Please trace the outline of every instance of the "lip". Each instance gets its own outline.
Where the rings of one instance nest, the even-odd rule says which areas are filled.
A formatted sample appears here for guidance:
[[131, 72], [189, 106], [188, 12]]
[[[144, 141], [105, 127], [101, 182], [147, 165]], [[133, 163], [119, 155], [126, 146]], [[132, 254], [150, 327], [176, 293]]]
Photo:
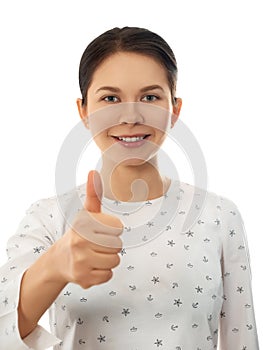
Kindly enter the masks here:
[[[146, 140], [152, 135], [148, 134], [138, 134], [134, 135], [129, 135], [111, 136], [114, 140], [114, 141], [119, 143], [121, 145], [127, 148], [132, 148], [139, 147], [146, 143]], [[137, 136], [147, 136], [143, 139], [138, 141], [132, 142], [127, 142], [123, 140], [119, 140], [118, 137], [135, 137]]]
[[151, 134], [143, 133], [139, 133], [141, 134], [136, 134], [130, 135], [126, 134], [120, 135], [110, 135], [113, 137], [141, 137], [146, 135], [150, 135]]

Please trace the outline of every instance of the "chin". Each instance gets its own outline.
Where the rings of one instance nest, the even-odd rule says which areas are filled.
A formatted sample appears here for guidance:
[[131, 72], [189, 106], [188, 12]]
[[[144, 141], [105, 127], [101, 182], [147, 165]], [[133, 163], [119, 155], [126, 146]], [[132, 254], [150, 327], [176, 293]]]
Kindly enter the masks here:
[[123, 161], [119, 163], [119, 165], [124, 166], [140, 166], [148, 162], [148, 160], [141, 159], [135, 158], [129, 158], [131, 159], [126, 159]]

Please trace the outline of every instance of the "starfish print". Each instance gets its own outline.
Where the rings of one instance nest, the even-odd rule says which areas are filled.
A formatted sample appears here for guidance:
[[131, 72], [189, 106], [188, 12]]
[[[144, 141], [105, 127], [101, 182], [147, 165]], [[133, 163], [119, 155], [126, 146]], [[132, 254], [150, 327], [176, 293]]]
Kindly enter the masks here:
[[45, 249], [44, 246], [39, 246], [41, 247], [37, 247], [33, 248], [34, 253], [40, 253], [42, 249], [43, 251]]
[[122, 248], [120, 254], [121, 252], [122, 257], [124, 254], [127, 254], [125, 248]]
[[243, 287], [237, 287], [237, 293], [238, 291], [241, 295], [242, 291], [243, 293], [244, 291]]
[[155, 282], [153, 283], [155, 284], [160, 282], [159, 277], [157, 277], [153, 276], [153, 279], [151, 281]]
[[174, 299], [174, 305], [178, 306], [179, 308], [180, 306], [181, 304], [182, 306], [182, 301], [181, 303], [180, 299]]
[[99, 343], [107, 341], [105, 340], [105, 336], [100, 335], [97, 339], [98, 340], [101, 342]]
[[147, 224], [148, 227], [154, 226], [154, 225], [153, 221], [149, 222]]
[[175, 244], [176, 243], [172, 240], [168, 240], [168, 244], [166, 245], [170, 245], [172, 248]]
[[153, 344], [157, 345], [157, 347], [164, 345], [162, 344], [162, 340], [157, 339], [155, 343]]
[[202, 288], [199, 286], [195, 288], [198, 294], [199, 293], [203, 293], [203, 288]]
[[221, 318], [226, 317], [225, 311], [224, 313], [222, 310], [220, 314]]
[[123, 308], [122, 315], [123, 313], [126, 317], [129, 313], [130, 315], [130, 312], [128, 308], [127, 309]]
[[189, 230], [186, 234], [188, 238], [191, 237], [193, 237], [194, 233], [193, 231]]

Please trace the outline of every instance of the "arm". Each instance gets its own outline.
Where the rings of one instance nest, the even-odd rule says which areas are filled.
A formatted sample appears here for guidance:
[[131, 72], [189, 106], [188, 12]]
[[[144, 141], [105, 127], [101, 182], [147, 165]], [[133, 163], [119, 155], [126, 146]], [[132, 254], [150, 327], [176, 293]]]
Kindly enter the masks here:
[[240, 350], [257, 350], [259, 349], [253, 304], [250, 263], [249, 258], [249, 253], [244, 225], [241, 215], [236, 205], [230, 200], [225, 198], [222, 203], [223, 225], [222, 275], [223, 281], [224, 295], [220, 323], [220, 349], [225, 350], [233, 349]]
[[23, 339], [35, 329], [41, 317], [52, 304], [67, 283], [56, 280], [55, 271], [55, 262], [52, 263], [52, 260], [54, 247], [52, 245], [49, 250], [37, 259], [35, 263], [30, 267], [27, 270], [24, 274], [21, 283], [18, 310], [18, 324], [21, 338]]
[[[37, 325], [39, 318], [50, 306], [67, 283], [75, 283], [86, 289], [94, 285], [107, 282], [113, 275], [112, 268], [116, 267], [120, 261], [118, 254], [121, 250], [122, 242], [118, 236], [123, 232], [123, 224], [118, 218], [101, 212], [100, 201], [95, 191], [93, 180], [87, 182], [87, 194], [84, 208], [78, 208], [76, 215], [72, 202], [68, 203], [69, 209], [68, 215], [74, 214], [73, 219], [73, 229], [65, 230], [65, 217], [57, 212], [58, 208], [55, 201], [42, 200], [41, 204], [46, 203], [40, 212], [27, 216], [22, 222], [17, 234], [8, 243], [8, 253], [11, 260], [3, 269], [3, 277], [11, 282], [5, 286], [3, 292], [9, 306], [2, 309], [0, 303], [0, 344], [4, 343], [6, 350], [15, 348], [19, 350], [32, 348], [38, 350], [42, 350], [59, 342], [57, 338], [43, 331], [42, 327]], [[13, 342], [13, 333], [15, 333], [16, 342]], [[60, 238], [56, 229], [60, 227]], [[54, 203], [52, 212], [50, 207]], [[13, 265], [12, 273], [10, 264]], [[56, 218], [56, 222], [50, 222]], [[10, 322], [12, 322], [12, 326], [10, 330]], [[13, 287], [15, 280], [15, 290]]]
[[[38, 260], [43, 262], [42, 255], [46, 255], [45, 254], [58, 238], [52, 219], [49, 214], [53, 209], [51, 200], [48, 199], [33, 203], [27, 211], [25, 216], [21, 221], [15, 234], [8, 241], [7, 246], [8, 262], [0, 268], [0, 344], [6, 350], [12, 349], [23, 350], [31, 348], [35, 348], [35, 343], [42, 346], [37, 348], [44, 349], [56, 344], [61, 341], [38, 325], [31, 334], [29, 338], [22, 339], [19, 331], [18, 318], [21, 322], [23, 315], [19, 310], [19, 297], [23, 290], [21, 281], [23, 277], [26, 277], [25, 271], [29, 271], [30, 267]], [[39, 288], [37, 294], [41, 293]]]

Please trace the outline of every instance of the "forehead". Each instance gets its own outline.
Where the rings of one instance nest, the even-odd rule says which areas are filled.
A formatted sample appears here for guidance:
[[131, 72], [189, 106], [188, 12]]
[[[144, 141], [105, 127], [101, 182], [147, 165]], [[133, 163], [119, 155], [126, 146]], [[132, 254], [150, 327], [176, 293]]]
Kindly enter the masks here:
[[156, 83], [168, 85], [166, 70], [157, 59], [144, 54], [129, 52], [117, 52], [106, 58], [97, 68], [93, 75], [92, 83], [90, 87], [95, 87], [101, 84], [115, 84], [126, 85], [123, 83], [136, 84], [156, 84]]

